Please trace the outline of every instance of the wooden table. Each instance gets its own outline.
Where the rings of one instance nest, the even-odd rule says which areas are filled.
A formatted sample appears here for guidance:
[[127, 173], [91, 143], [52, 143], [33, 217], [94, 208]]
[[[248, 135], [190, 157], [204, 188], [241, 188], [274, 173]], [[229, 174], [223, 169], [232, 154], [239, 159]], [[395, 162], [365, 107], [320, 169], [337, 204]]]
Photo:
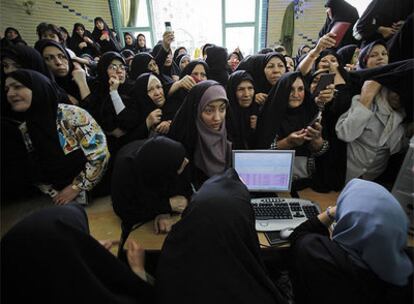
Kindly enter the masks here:
[[[132, 231], [128, 239], [131, 238], [137, 241], [147, 250], [160, 250], [164, 241], [166, 237], [166, 234], [160, 234], [158, 235], [154, 233], [154, 221], [151, 221]], [[329, 205], [335, 205], [339, 192], [322, 193], [318, 193], [309, 188], [299, 191], [300, 198], [307, 199], [315, 202], [319, 204], [321, 210], [325, 210]], [[259, 232], [258, 235], [260, 244], [268, 246], [269, 244], [264, 234]], [[175, 223], [180, 220], [180, 216], [174, 216]], [[290, 197], [287, 194], [286, 197]]]

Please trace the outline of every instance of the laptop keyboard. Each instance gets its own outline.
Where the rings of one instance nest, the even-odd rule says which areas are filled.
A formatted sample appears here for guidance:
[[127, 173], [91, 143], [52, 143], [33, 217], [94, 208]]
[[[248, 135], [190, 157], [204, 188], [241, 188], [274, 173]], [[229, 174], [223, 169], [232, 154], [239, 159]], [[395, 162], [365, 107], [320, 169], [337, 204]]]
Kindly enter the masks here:
[[294, 228], [296, 227], [309, 218], [316, 216], [320, 213], [320, 209], [318, 205], [309, 200], [294, 198], [289, 198], [270, 197], [266, 198], [256, 198], [251, 200], [255, 215], [256, 221], [256, 231], [278, 231], [287, 228]]

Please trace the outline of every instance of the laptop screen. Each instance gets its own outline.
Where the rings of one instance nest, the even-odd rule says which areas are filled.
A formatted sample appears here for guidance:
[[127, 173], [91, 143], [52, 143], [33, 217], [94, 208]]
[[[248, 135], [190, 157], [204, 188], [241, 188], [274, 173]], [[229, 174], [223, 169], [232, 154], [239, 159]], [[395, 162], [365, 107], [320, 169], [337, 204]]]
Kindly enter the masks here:
[[240, 178], [251, 192], [289, 192], [291, 187], [293, 166], [295, 151], [291, 150], [233, 150], [233, 166]]

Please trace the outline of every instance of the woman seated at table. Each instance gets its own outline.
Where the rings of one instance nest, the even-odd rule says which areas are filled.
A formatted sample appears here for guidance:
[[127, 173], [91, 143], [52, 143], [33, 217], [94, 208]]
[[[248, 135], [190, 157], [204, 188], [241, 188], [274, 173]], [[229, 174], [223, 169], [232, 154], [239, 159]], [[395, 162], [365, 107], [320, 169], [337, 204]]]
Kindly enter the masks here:
[[[290, 236], [292, 265], [292, 280], [296, 303], [336, 303], [340, 304], [357, 303], [375, 304], [390, 303], [408, 304], [413, 302], [413, 264], [405, 250], [409, 225], [407, 216], [396, 199], [383, 187], [375, 183], [358, 179], [352, 179], [346, 186], [338, 198], [337, 207], [329, 207], [326, 211], [298, 226]], [[331, 238], [328, 229], [333, 221], [336, 221]], [[324, 288], [321, 294], [320, 287]]]
[[278, 303], [283, 304], [287, 303], [283, 298], [268, 276], [260, 253], [259, 242], [255, 228], [255, 221], [249, 193], [233, 169], [229, 169], [222, 174], [215, 176], [206, 181], [194, 196], [184, 212], [180, 221], [174, 225], [164, 243], [157, 267], [155, 285], [158, 303], [262, 303]]
[[178, 111], [172, 122], [168, 135], [169, 137], [182, 143], [186, 150], [191, 166], [191, 181], [197, 190], [205, 180], [214, 175], [221, 173], [230, 166], [231, 158], [231, 143], [227, 138], [227, 132], [225, 123], [225, 119], [228, 102], [225, 90], [219, 83], [211, 80], [206, 80], [193, 87], [189, 92], [183, 104]]
[[52, 196], [55, 204], [65, 204], [77, 198], [81, 192], [91, 190], [100, 180], [105, 170], [109, 157], [105, 136], [100, 127], [87, 111], [75, 106], [58, 103], [58, 93], [55, 87], [48, 78], [36, 71], [22, 69], [8, 74], [5, 83], [5, 87], [7, 94], [7, 99], [13, 111], [22, 113], [26, 124], [20, 128], [25, 141], [26, 147], [32, 156], [33, 162], [38, 168], [38, 172], [33, 172], [35, 181], [41, 184], [41, 190]]
[[111, 196], [115, 213], [121, 218], [125, 232], [129, 232], [134, 224], [146, 222], [155, 218], [154, 228], [156, 233], [162, 233], [169, 232], [173, 223], [170, 214], [174, 212], [182, 212], [187, 205], [187, 201], [191, 194], [191, 188], [186, 173], [183, 173], [188, 162], [183, 145], [163, 136], [157, 136], [144, 141], [134, 141], [125, 146], [119, 151], [115, 161], [112, 178]]

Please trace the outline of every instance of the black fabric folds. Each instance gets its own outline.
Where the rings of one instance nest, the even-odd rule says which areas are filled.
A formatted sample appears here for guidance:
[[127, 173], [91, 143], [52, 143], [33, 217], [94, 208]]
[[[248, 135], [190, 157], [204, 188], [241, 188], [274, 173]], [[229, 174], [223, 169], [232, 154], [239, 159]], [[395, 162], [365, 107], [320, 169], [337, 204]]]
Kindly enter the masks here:
[[261, 258], [258, 238], [254, 225], [255, 221], [249, 193], [233, 169], [229, 169], [222, 174], [210, 178], [192, 198], [181, 219], [172, 229], [164, 243], [158, 265], [157, 272], [156, 290], [159, 303], [285, 303], [267, 275]]
[[157, 214], [171, 213], [171, 207], [169, 203], [169, 198], [175, 195], [183, 195], [187, 197], [190, 195], [189, 183], [185, 181], [185, 175], [181, 178], [177, 175], [177, 171], [184, 160], [185, 154], [185, 150], [182, 144], [163, 136], [157, 136], [144, 141], [134, 141], [126, 145], [119, 151], [115, 162], [112, 179], [111, 194], [114, 210], [124, 223], [131, 226], [136, 223], [143, 222], [153, 219]]
[[137, 276], [124, 264], [118, 260], [89, 234], [88, 221], [85, 211], [81, 206], [74, 204], [69, 204], [65, 206], [53, 207], [41, 210], [27, 217], [11, 229], [1, 240], [1, 273], [2, 303], [28, 303], [32, 302], [53, 303], [82, 303], [91, 302], [128, 304], [137, 303], [149, 303], [154, 297], [153, 288]]

